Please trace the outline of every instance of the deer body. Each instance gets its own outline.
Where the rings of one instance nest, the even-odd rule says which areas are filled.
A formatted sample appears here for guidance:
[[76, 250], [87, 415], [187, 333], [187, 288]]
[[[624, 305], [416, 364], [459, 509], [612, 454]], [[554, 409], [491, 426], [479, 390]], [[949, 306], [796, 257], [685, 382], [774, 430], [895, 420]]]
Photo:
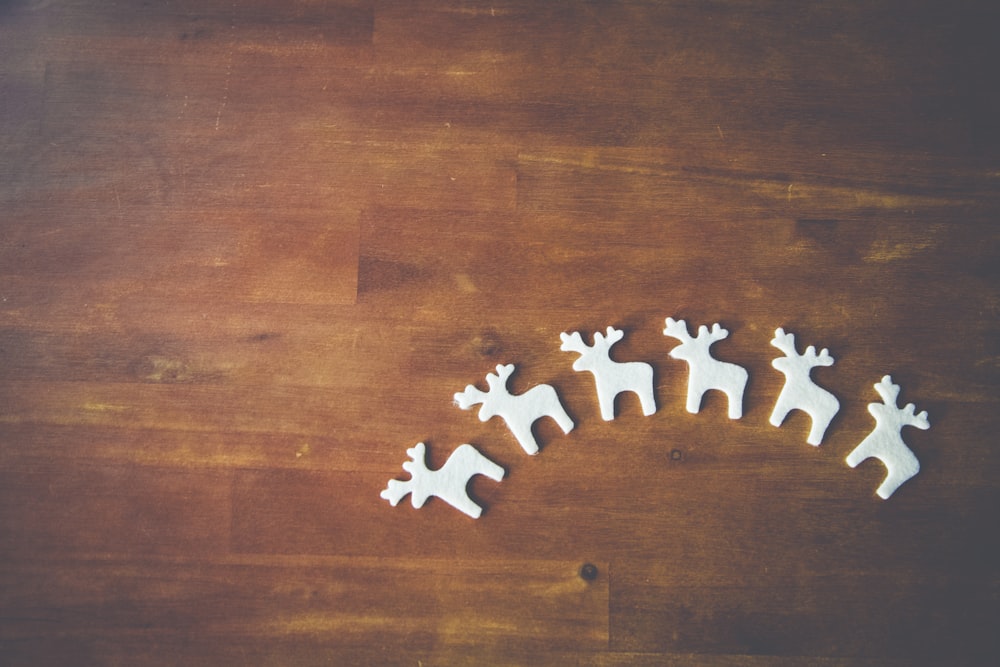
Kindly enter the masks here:
[[426, 467], [426, 450], [423, 442], [406, 451], [412, 460], [403, 463], [402, 468], [412, 475], [409, 481], [391, 480], [380, 495], [394, 506], [407, 494], [411, 494], [411, 503], [414, 508], [421, 508], [430, 496], [436, 496], [473, 518], [479, 518], [483, 509], [469, 498], [466, 487], [472, 476], [480, 474], [499, 482], [504, 476], [505, 472], [503, 468], [489, 460], [471, 445], [463, 444], [456, 448], [442, 467], [437, 470], [431, 470]]
[[798, 355], [795, 348], [794, 334], [784, 332], [783, 328], [778, 328], [770, 344], [784, 352], [787, 356], [777, 358], [772, 361], [772, 366], [785, 375], [786, 379], [770, 417], [770, 423], [776, 427], [780, 426], [791, 410], [798, 409], [810, 415], [812, 423], [806, 443], [816, 446], [820, 444], [827, 428], [841, 406], [833, 394], [813, 383], [810, 377], [811, 369], [816, 366], [830, 366], [835, 362], [825, 348], [818, 354], [813, 346], [809, 346], [803, 355]]
[[609, 326], [606, 336], [598, 332], [594, 334], [594, 345], [587, 346], [578, 331], [571, 334], [561, 333], [561, 350], [576, 352], [581, 356], [572, 364], [575, 371], [590, 371], [594, 376], [602, 418], [608, 422], [615, 418], [614, 402], [617, 395], [624, 392], [631, 392], [638, 395], [644, 417], [656, 413], [655, 397], [653, 387], [653, 369], [649, 364], [642, 362], [616, 362], [610, 358], [610, 347], [625, 336], [622, 331]]
[[709, 349], [712, 344], [727, 337], [729, 332], [716, 322], [710, 332], [704, 324], [699, 327], [698, 336], [690, 337], [685, 320], [676, 321], [668, 316], [663, 334], [680, 340], [681, 344], [671, 350], [668, 354], [674, 358], [686, 361], [689, 366], [689, 376], [686, 403], [686, 410], [694, 415], [699, 412], [704, 393], [710, 390], [719, 390], [726, 394], [728, 399], [728, 416], [732, 419], [741, 419], [743, 394], [749, 377], [747, 371], [743, 367], [716, 359], [711, 356]]
[[875, 493], [886, 500], [905, 482], [917, 474], [920, 468], [918, 460], [902, 439], [901, 431], [904, 426], [914, 426], [924, 431], [930, 427], [926, 410], [915, 415], [915, 406], [911, 402], [901, 409], [896, 405], [900, 386], [892, 383], [891, 376], [887, 375], [874, 387], [883, 399], [883, 403], [869, 403], [868, 410], [875, 420], [876, 425], [872, 432], [847, 456], [846, 461], [852, 469], [868, 458], [878, 458], [887, 468], [887, 475]]
[[468, 409], [477, 404], [481, 404], [479, 419], [484, 422], [495, 416], [503, 418], [507, 425], [526, 453], [533, 455], [540, 451], [532, 430], [533, 423], [544, 416], [554, 420], [565, 433], [569, 433], [575, 425], [563, 407], [554, 388], [549, 385], [538, 385], [519, 395], [511, 394], [506, 385], [508, 379], [513, 373], [516, 367], [512, 364], [496, 366], [496, 374], [491, 373], [486, 376], [489, 392], [484, 392], [469, 384], [464, 391], [454, 395], [455, 402], [461, 409]]

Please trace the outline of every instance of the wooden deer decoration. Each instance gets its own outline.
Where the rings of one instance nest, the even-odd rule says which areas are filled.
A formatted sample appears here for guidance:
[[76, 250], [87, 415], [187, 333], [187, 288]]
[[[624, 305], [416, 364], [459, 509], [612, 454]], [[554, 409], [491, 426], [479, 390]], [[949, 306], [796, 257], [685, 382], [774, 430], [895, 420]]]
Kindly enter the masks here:
[[778, 397], [770, 418], [770, 423], [778, 428], [791, 410], [798, 409], [810, 415], [812, 422], [807, 443], [814, 446], [820, 445], [826, 430], [840, 407], [838, 399], [831, 393], [815, 384], [810, 377], [811, 369], [816, 366], [830, 366], [835, 362], [825, 347], [817, 354], [814, 346], [809, 345], [801, 356], [796, 351], [794, 334], [785, 332], [782, 328], [777, 328], [770, 344], [783, 352], [786, 356], [777, 358], [772, 361], [772, 366], [785, 375], [785, 383]]
[[668, 316], [663, 334], [680, 340], [682, 344], [670, 350], [669, 355], [674, 358], [687, 361], [689, 368], [689, 376], [686, 407], [687, 411], [694, 414], [699, 412], [703, 395], [707, 390], [715, 389], [724, 392], [728, 398], [728, 416], [732, 419], [741, 419], [743, 394], [748, 380], [748, 372], [743, 368], [735, 364], [719, 361], [711, 356], [709, 349], [712, 344], [727, 337], [729, 332], [715, 322], [710, 332], [705, 325], [700, 325], [697, 337], [690, 337], [685, 320], [676, 321]]
[[409, 481], [390, 480], [380, 496], [394, 506], [409, 493], [413, 508], [421, 508], [430, 496], [436, 496], [474, 519], [481, 515], [482, 508], [469, 498], [466, 488], [473, 475], [480, 474], [498, 482], [503, 479], [505, 472], [503, 468], [489, 460], [471, 445], [463, 444], [456, 448], [442, 467], [436, 471], [426, 468], [426, 446], [421, 442], [406, 451], [412, 460], [402, 463], [403, 469], [412, 475]]
[[616, 362], [610, 358], [610, 347], [624, 337], [623, 331], [608, 326], [606, 336], [597, 331], [594, 335], [594, 344], [590, 347], [584, 342], [579, 332], [560, 334], [562, 342], [560, 350], [575, 352], [581, 355], [573, 364], [573, 369], [577, 371], [588, 371], [594, 374], [602, 418], [607, 422], [615, 418], [614, 402], [617, 395], [626, 391], [634, 393], [639, 397], [643, 415], [648, 416], [656, 412], [655, 398], [653, 387], [653, 369], [649, 364], [642, 362]]
[[886, 375], [874, 387], [882, 399], [883, 403], [869, 403], [868, 410], [877, 423], [874, 429], [846, 458], [847, 463], [852, 469], [868, 458], [877, 458], [887, 467], [887, 475], [875, 493], [883, 499], [887, 499], [905, 482], [917, 474], [920, 468], [918, 460], [901, 438], [902, 427], [909, 425], [925, 430], [930, 427], [926, 410], [915, 415], [915, 406], [911, 402], [901, 409], [896, 405], [900, 387], [892, 382], [891, 376]]
[[538, 385], [519, 395], [512, 395], [507, 388], [507, 381], [515, 370], [514, 364], [496, 365], [496, 374], [490, 373], [485, 377], [490, 391], [484, 392], [469, 384], [463, 392], [454, 394], [455, 403], [462, 409], [467, 410], [480, 403], [479, 419], [484, 422], [495, 416], [501, 416], [526, 453], [533, 455], [537, 453], [539, 448], [532, 432], [533, 423], [543, 417], [550, 417], [560, 426], [564, 433], [569, 433], [574, 428], [574, 423], [565, 411], [554, 388], [546, 384]]

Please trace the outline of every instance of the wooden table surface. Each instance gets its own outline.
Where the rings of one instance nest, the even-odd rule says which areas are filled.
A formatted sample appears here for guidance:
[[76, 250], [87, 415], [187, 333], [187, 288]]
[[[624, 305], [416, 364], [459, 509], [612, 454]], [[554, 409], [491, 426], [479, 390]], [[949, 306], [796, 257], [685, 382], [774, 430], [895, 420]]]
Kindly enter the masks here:
[[[997, 442], [1000, 376], [1000, 94], [995, 3], [714, 1], [498, 2], [9, 0], [0, 4], [0, 663], [7, 665], [993, 665], [1000, 650], [1000, 465]], [[475, 521], [436, 497], [420, 509], [379, 498], [419, 441], [436, 469], [459, 444], [471, 443], [506, 472], [501, 483], [477, 475], [468, 488], [485, 513]], [[567, 435], [548, 418], [536, 423], [540, 453], [527, 456], [499, 417], [486, 422], [454, 405], [452, 395], [510, 362], [514, 394], [544, 382], [554, 387], [576, 427]], [[844, 459], [873, 429], [874, 384], [888, 374], [931, 425], [901, 432], [922, 469], [886, 501], [874, 495], [887, 470], [874, 458], [852, 470]], [[820, 447], [806, 444], [811, 418], [797, 410], [777, 429], [768, 421], [783, 383], [770, 341], [780, 326], [837, 360], [812, 374], [841, 404]], [[668, 354], [679, 342], [662, 334], [666, 316], [730, 330], [711, 352], [750, 371], [742, 419], [729, 420], [725, 394], [709, 391], [698, 415], [685, 410], [688, 366]], [[560, 351], [560, 332], [600, 332], [610, 325], [625, 332], [611, 357], [652, 366], [657, 412], [645, 417], [634, 394], [620, 395], [615, 420], [602, 420], [592, 374], [572, 370], [576, 354]]]

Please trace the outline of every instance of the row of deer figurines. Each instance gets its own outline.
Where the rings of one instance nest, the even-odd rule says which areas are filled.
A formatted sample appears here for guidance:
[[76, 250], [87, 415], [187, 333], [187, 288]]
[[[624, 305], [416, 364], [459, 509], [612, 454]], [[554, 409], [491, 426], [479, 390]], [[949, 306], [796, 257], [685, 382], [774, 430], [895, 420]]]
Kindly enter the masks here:
[[[540, 384], [517, 396], [510, 393], [506, 385], [516, 366], [507, 363], [486, 376], [488, 392], [471, 385], [454, 396], [456, 404], [464, 410], [480, 404], [479, 417], [483, 422], [500, 415], [527, 454], [536, 454], [539, 448], [532, 432], [534, 422], [544, 417], [552, 418], [566, 434], [575, 427], [552, 385]], [[901, 437], [901, 429], [906, 425], [929, 429], [926, 410], [916, 414], [913, 403], [899, 409], [897, 402], [900, 387], [887, 375], [874, 386], [883, 403], [870, 403], [868, 409], [877, 423], [872, 431], [845, 459], [852, 468], [871, 457], [883, 462], [888, 473], [876, 492], [884, 500], [919, 471], [919, 462]], [[835, 395], [814, 383], [810, 376], [812, 367], [833, 365], [834, 360], [826, 348], [818, 352], [811, 345], [801, 354], [797, 353], [794, 335], [778, 328], [770, 344], [785, 354], [771, 362], [786, 378], [769, 420], [772, 425], [780, 426], [792, 410], [801, 410], [812, 418], [807, 443], [819, 446], [830, 423], [841, 407]], [[606, 422], [614, 419], [615, 397], [624, 392], [637, 394], [644, 416], [656, 413], [652, 365], [639, 361], [619, 362], [610, 359], [610, 348], [624, 337], [624, 332], [609, 325], [605, 333], [595, 332], [592, 346], [586, 343], [579, 332], [561, 334], [561, 350], [579, 354], [572, 369], [594, 374], [601, 415]], [[681, 342], [668, 353], [671, 357], [688, 362], [689, 369], [686, 410], [698, 414], [705, 392], [718, 389], [728, 397], [728, 417], [738, 420], [742, 415], [743, 395], [749, 376], [744, 367], [714, 358], [709, 350], [712, 344], [727, 337], [729, 332], [718, 324], [700, 326], [695, 337], [689, 334], [686, 322], [668, 317], [663, 334]], [[408, 452], [412, 459], [402, 465], [412, 476], [407, 482], [392, 480], [381, 495], [394, 505], [409, 492], [414, 507], [420, 507], [429, 495], [437, 496], [476, 518], [482, 510], [466, 496], [465, 486], [473, 474], [482, 474], [500, 482], [504, 470], [469, 445], [461, 445], [438, 471], [426, 469], [424, 444], [420, 443]]]

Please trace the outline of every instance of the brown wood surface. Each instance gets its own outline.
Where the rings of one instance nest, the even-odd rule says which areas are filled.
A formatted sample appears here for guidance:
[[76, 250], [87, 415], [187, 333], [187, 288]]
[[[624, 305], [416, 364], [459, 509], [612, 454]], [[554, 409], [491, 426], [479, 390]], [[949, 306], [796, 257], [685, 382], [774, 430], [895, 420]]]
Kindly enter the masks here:
[[[995, 3], [710, 1], [498, 2], [9, 0], [0, 4], [0, 663], [7, 665], [917, 665], [994, 664], [1000, 651], [997, 415], [1000, 410], [1000, 94]], [[498, 419], [484, 423], [453, 405], [451, 397], [501, 363], [517, 363], [516, 392], [545, 381], [557, 389], [577, 427], [569, 434], [540, 421], [541, 453], [527, 457]], [[419, 511], [378, 497], [417, 441], [427, 442], [434, 467], [458, 444], [472, 442], [507, 471], [501, 484], [478, 477], [469, 487], [486, 512], [474, 521], [435, 498]], [[884, 373], [902, 385], [901, 399], [929, 412], [931, 429], [903, 431], [923, 470], [885, 502], [873, 494], [885, 471], [875, 460], [851, 470], [843, 459], [874, 425], [866, 409]], [[834, 354], [836, 365], [813, 372], [843, 406], [820, 448], [805, 443], [809, 417], [795, 412], [781, 429], [767, 423], [782, 382], [769, 341], [779, 325]], [[728, 420], [723, 395], [711, 393], [697, 416], [684, 411], [687, 368], [667, 355], [676, 342], [661, 335], [665, 316], [728, 327], [732, 334], [712, 351], [750, 370], [743, 419]], [[573, 371], [558, 334], [602, 330], [610, 324], [627, 332], [613, 356], [652, 364], [659, 411], [643, 418], [635, 396], [621, 396], [615, 421], [601, 420], [591, 375]]]

